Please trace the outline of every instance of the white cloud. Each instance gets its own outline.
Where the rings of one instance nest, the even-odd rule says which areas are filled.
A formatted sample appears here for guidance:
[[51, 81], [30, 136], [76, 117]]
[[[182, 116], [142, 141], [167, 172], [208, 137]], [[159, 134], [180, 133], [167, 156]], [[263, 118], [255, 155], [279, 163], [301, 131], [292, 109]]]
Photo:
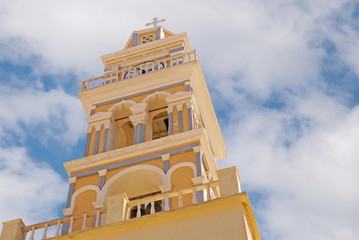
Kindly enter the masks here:
[[[231, 125], [225, 130], [232, 133], [227, 142], [230, 160], [226, 165], [237, 164], [245, 190], [262, 192], [264, 198], [256, 214], [261, 220], [263, 232], [271, 239], [355, 239], [359, 238], [359, 232], [355, 224], [359, 209], [357, 203], [359, 199], [359, 192], [357, 188], [359, 181], [357, 174], [359, 150], [356, 145], [359, 140], [359, 108], [349, 109], [333, 99], [317, 93], [304, 99], [296, 99], [292, 105], [283, 111], [263, 109], [258, 108], [252, 111], [248, 111], [241, 121]], [[234, 113], [233, 117], [238, 118]]]
[[0, 148], [0, 222], [7, 221], [21, 217], [26, 224], [29, 225], [59, 217], [58, 212], [60, 205], [64, 203], [66, 197], [68, 185], [52, 168], [45, 163], [41, 162], [37, 162], [28, 156], [25, 148], [19, 147], [14, 147], [10, 148]]
[[58, 90], [44, 91], [40, 89], [24, 88], [26, 89], [15, 89], [2, 86], [0, 89], [0, 94], [2, 101], [0, 101], [0, 136], [8, 138], [14, 134], [23, 138], [30, 134], [37, 134], [39, 141], [45, 142], [50, 138], [62, 143], [65, 147], [67, 145], [71, 146], [76, 144], [80, 137], [83, 136], [86, 128], [85, 113], [78, 98], [72, 96], [66, 93], [62, 89]]

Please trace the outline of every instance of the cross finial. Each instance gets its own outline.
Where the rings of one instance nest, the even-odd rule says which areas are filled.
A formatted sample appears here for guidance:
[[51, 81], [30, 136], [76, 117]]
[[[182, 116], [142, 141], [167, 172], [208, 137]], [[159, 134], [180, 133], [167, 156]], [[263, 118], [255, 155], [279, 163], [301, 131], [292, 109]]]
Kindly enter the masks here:
[[153, 26], [156, 27], [159, 22], [163, 22], [166, 20], [164, 19], [158, 20], [158, 17], [154, 17], [156, 18], [153, 18], [153, 22], [149, 23], [148, 22], [145, 26], [155, 25]]

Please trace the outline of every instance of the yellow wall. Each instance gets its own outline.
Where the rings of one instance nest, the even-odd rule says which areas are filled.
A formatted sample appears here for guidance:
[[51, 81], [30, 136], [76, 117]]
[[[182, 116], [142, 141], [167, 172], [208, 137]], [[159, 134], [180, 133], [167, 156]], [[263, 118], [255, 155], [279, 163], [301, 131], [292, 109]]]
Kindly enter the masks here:
[[[89, 211], [94, 210], [92, 203], [96, 201], [96, 192], [92, 190], [86, 190], [78, 195], [75, 201], [75, 204], [73, 214], [74, 215], [81, 213], [83, 213]], [[79, 230], [81, 229], [83, 222], [82, 220], [76, 220], [78, 221], [74, 221], [73, 229], [74, 231]], [[87, 228], [91, 228], [93, 223], [93, 217], [89, 217], [86, 222], [87, 226]]]
[[195, 158], [195, 154], [194, 151], [187, 151], [187, 152], [176, 154], [170, 156], [169, 165], [170, 168], [175, 165], [181, 162], [191, 162], [195, 164], [196, 162]]
[[[182, 167], [177, 169], [172, 173], [171, 178], [171, 182], [172, 186], [171, 191], [179, 190], [193, 186], [192, 178], [194, 177], [193, 170], [192, 168], [188, 167]], [[193, 195], [191, 194], [187, 194], [182, 196], [182, 200], [183, 206], [186, 206], [191, 204]], [[171, 208], [174, 209], [178, 207], [178, 198], [176, 197], [171, 199]]]
[[[245, 217], [241, 202], [238, 196], [227, 198], [219, 199], [201, 204], [185, 207], [174, 211], [162, 212], [154, 215], [126, 221], [106, 226], [86, 232], [70, 234], [66, 236], [60, 237], [57, 239], [64, 239], [79, 240], [85, 239], [90, 240], [94, 239], [99, 240], [118, 240], [147, 239], [151, 240], [164, 239], [178, 240], [189, 239], [198, 239], [215, 240], [222, 239], [229, 240], [233, 239], [240, 240], [245, 240], [250, 239], [248, 231], [246, 227]], [[256, 239], [260, 239], [259, 235]]]
[[90, 139], [88, 154], [89, 156], [92, 155], [93, 155], [94, 148], [95, 138], [96, 132], [95, 128], [92, 128]]

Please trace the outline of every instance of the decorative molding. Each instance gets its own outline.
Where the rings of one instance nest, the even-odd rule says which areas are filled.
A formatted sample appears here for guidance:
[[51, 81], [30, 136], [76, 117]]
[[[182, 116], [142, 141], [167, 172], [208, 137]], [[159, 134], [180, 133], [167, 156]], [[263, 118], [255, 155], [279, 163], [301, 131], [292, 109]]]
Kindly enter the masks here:
[[105, 176], [107, 173], [108, 172], [107, 169], [103, 169], [98, 171], [99, 176]]
[[171, 184], [167, 184], [165, 185], [160, 185], [159, 188], [160, 188], [162, 193], [170, 192], [171, 190], [172, 185]]
[[177, 102], [181, 101], [186, 100], [192, 97], [192, 93], [190, 92], [186, 92], [180, 91], [166, 98], [166, 100], [168, 104]]
[[78, 177], [71, 177], [69, 178], [68, 179], [69, 183], [71, 184], [76, 182], [77, 178]]
[[166, 154], [161, 155], [162, 160], [164, 161], [168, 161], [170, 157], [170, 154], [168, 153]]
[[193, 106], [193, 104], [191, 100], [187, 100], [186, 103], [187, 108], [192, 108]]
[[98, 123], [100, 124], [96, 124], [95, 127], [94, 125], [96, 132], [99, 131], [100, 131], [102, 124], [103, 123]]
[[138, 103], [130, 107], [131, 112], [135, 115], [137, 114], [146, 113], [148, 110], [148, 104], [146, 103]]
[[178, 104], [177, 103], [176, 107], [178, 111], [182, 111], [183, 107], [183, 103], [182, 102]]
[[104, 127], [105, 129], [109, 129], [110, 127], [110, 121], [105, 121], [104, 123]]
[[76, 177], [83, 177], [91, 175], [98, 174], [98, 170], [105, 169], [110, 170], [128, 166], [148, 161], [158, 158], [162, 155], [167, 153], [174, 154], [181, 152], [192, 151], [193, 147], [197, 146], [200, 144], [197, 142], [191, 144], [175, 148], [150, 154], [148, 154], [138, 157], [130, 158], [130, 159], [104, 165], [99, 167], [95, 167], [90, 169], [76, 172], [71, 174], [71, 176]]
[[206, 177], [203, 175], [204, 176], [195, 177], [191, 179], [195, 186], [196, 185], [200, 185], [206, 183], [207, 181]]
[[173, 106], [171, 105], [169, 105], [167, 109], [168, 114], [172, 113], [173, 111]]
[[101, 122], [102, 121], [111, 119], [112, 115], [112, 112], [99, 112], [91, 116], [86, 119], [88, 123], [89, 124], [97, 122]]
[[[187, 81], [184, 81], [176, 83], [153, 89], [146, 91], [141, 92], [123, 97], [107, 101], [99, 103], [95, 105], [96, 107], [103, 106], [108, 104], [115, 103], [121, 101], [121, 102], [124, 101], [134, 102], [131, 100], [125, 100], [127, 99], [143, 95], [154, 92], [163, 90], [182, 85]], [[113, 107], [115, 107], [115, 105], [112, 107], [111, 107], [109, 111], [112, 110]], [[134, 104], [136, 104], [135, 101]]]
[[194, 153], [201, 152], [202, 149], [201, 146], [195, 146], [197, 147], [193, 147], [193, 151], [196, 152]]
[[92, 130], [93, 126], [89, 126], [86, 130], [87, 135], [88, 134], [92, 132]]
[[66, 217], [67, 216], [71, 216], [73, 213], [74, 208], [72, 207], [68, 208], [66, 208], [62, 210], [64, 216]]
[[94, 207], [94, 209], [100, 209], [104, 207], [104, 201], [103, 200], [101, 201], [97, 201], [92, 203]]
[[146, 124], [148, 115], [145, 111], [144, 113], [140, 113], [135, 115], [129, 116], [130, 119], [133, 125], [135, 126], [139, 123]]

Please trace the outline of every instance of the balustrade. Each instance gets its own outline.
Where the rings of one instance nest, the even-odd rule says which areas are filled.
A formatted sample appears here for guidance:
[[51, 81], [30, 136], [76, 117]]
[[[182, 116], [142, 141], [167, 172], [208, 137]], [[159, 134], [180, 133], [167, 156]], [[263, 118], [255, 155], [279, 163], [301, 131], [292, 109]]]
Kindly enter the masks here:
[[[136, 210], [135, 214], [131, 214], [130, 218], [139, 218], [148, 214], [154, 214], [159, 211], [166, 211], [170, 210], [169, 201], [174, 198], [178, 198], [178, 206], [179, 208], [183, 207], [183, 196], [187, 194], [192, 194], [192, 204], [197, 204], [197, 199], [196, 192], [205, 190], [207, 193], [207, 201], [218, 197], [216, 188], [220, 185], [218, 181], [207, 183], [171, 192], [164, 193], [130, 201], [127, 204], [127, 213], [132, 213], [132, 210]], [[100, 216], [108, 211], [105, 207], [104, 209], [96, 210], [63, 218], [24, 227], [21, 229], [25, 233], [30, 233], [29, 240], [35, 240], [35, 235], [36, 230], [43, 229], [41, 238], [36, 238], [37, 239], [46, 239], [59, 236], [61, 227], [64, 227], [65, 222], [69, 224], [67, 233], [72, 233], [75, 220], [76, 221], [82, 221], [82, 225], [81, 230], [83, 231], [87, 229], [87, 221], [92, 217], [96, 217], [96, 219], [93, 227], [98, 227], [100, 224]], [[53, 236], [47, 236], [49, 231], [47, 230], [52, 226], [56, 226], [56, 230]], [[146, 211], [144, 206], [151, 207]], [[164, 206], [159, 205], [163, 201]], [[127, 220], [128, 217], [124, 219]]]
[[191, 52], [182, 54], [171, 57], [167, 57], [162, 59], [148, 62], [135, 66], [128, 67], [114, 73], [107, 74], [94, 78], [87, 80], [82, 80], [81, 91], [83, 91], [98, 87], [109, 84], [114, 83], [118, 81], [133, 78], [145, 74], [156, 71], [176, 66], [195, 61], [197, 61], [197, 55], [195, 50]]
[[[69, 226], [68, 233], [71, 233], [73, 231], [73, 227], [74, 221], [78, 220], [79, 221], [83, 221], [82, 228], [82, 230], [86, 230], [86, 221], [87, 221], [89, 217], [96, 216], [96, 220], [94, 226], [94, 227], [98, 227], [100, 222], [99, 219], [101, 215], [101, 214], [106, 213], [106, 209], [102, 209], [100, 210], [95, 210], [84, 214], [80, 214], [68, 217], [60, 218], [62, 219], [57, 219], [46, 222], [28, 226], [25, 227], [21, 230], [25, 233], [30, 233], [30, 237], [28, 238], [29, 240], [42, 239], [46, 239], [59, 236], [61, 227], [65, 227], [64, 226], [65, 223], [69, 223]], [[56, 230], [53, 236], [48, 236], [48, 229], [52, 226], [56, 226]], [[36, 237], [35, 234], [36, 230], [40, 230], [42, 229], [43, 230], [41, 238]]]

